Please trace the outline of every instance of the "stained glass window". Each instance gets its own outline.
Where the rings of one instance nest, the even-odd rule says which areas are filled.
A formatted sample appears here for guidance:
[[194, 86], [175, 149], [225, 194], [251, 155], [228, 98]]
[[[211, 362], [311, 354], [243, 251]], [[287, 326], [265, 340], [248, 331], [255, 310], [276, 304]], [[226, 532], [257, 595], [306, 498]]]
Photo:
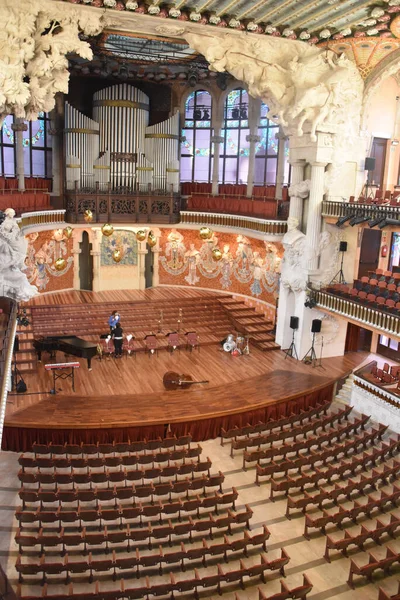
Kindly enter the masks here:
[[[52, 174], [52, 153], [51, 146], [52, 139], [48, 132], [50, 124], [50, 120], [47, 114], [41, 112], [38, 116], [38, 120], [27, 122], [28, 127], [27, 131], [23, 132], [24, 166], [25, 176], [42, 177], [50, 178]], [[2, 133], [0, 137], [0, 174], [13, 178], [16, 174], [16, 157], [15, 134], [12, 128], [14, 117], [10, 115], [3, 121]]]
[[248, 122], [248, 107], [249, 99], [246, 91], [240, 88], [230, 91], [225, 99], [224, 114], [224, 123], [222, 134], [224, 138], [224, 142], [221, 146], [220, 162], [219, 167], [219, 181], [222, 183], [247, 184], [249, 152], [249, 142], [246, 141], [246, 137], [249, 133]]
[[186, 139], [182, 142], [181, 151], [181, 181], [204, 182], [210, 182], [212, 170], [211, 133], [212, 103], [211, 95], [206, 90], [196, 90], [189, 95], [186, 101], [185, 110], [185, 124], [182, 134]]
[[275, 137], [279, 130], [278, 126], [268, 119], [268, 106], [262, 103], [261, 108], [261, 113], [259, 122], [258, 133], [260, 140], [256, 147], [256, 153], [254, 181], [255, 185], [267, 185], [276, 183], [276, 177], [278, 153], [278, 139]]

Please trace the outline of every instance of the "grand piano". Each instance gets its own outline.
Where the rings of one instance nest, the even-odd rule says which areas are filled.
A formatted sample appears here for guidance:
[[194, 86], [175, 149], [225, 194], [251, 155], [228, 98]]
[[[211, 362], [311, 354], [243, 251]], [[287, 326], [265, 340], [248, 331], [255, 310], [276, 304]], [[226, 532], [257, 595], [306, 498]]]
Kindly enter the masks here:
[[97, 344], [87, 341], [75, 336], [58, 336], [56, 337], [43, 337], [34, 341], [33, 344], [38, 356], [38, 360], [41, 361], [42, 352], [48, 352], [53, 355], [58, 350], [72, 356], [88, 359], [87, 360], [88, 369], [91, 370], [91, 360], [97, 353]]

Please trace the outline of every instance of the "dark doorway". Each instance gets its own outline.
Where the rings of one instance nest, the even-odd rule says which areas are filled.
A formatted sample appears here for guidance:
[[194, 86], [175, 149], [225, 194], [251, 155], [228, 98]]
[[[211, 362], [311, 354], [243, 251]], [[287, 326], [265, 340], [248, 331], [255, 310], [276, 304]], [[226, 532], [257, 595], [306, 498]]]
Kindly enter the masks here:
[[377, 353], [397, 362], [400, 362], [399, 342], [396, 340], [388, 337], [384, 335], [379, 335], [377, 347]]
[[369, 271], [374, 271], [378, 268], [381, 239], [382, 232], [380, 230], [368, 229], [363, 229], [361, 246], [358, 276], [359, 280], [363, 276], [367, 276]]
[[369, 352], [371, 347], [372, 337], [372, 331], [363, 328], [356, 325], [352, 323], [348, 323], [347, 330], [345, 345], [345, 352], [351, 352], [364, 351]]
[[387, 139], [383, 138], [374, 137], [371, 152], [371, 156], [375, 158], [375, 168], [373, 172], [369, 176], [370, 183], [378, 185], [382, 191], [383, 184], [386, 157]]
[[82, 241], [80, 244], [80, 248], [81, 252], [79, 256], [79, 269], [80, 289], [92, 291], [93, 277], [93, 256], [91, 255], [92, 245], [89, 241], [89, 235], [85, 230], [82, 235]]
[[153, 283], [153, 274], [154, 258], [154, 254], [152, 250], [148, 244], [146, 246], [147, 250], [147, 254], [145, 256], [145, 287], [147, 288], [152, 287]]

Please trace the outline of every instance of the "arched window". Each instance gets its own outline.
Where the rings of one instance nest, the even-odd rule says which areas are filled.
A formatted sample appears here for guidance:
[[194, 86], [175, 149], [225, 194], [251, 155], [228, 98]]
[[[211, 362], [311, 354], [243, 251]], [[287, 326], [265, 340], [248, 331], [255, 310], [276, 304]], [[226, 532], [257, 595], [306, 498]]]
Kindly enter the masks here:
[[225, 99], [224, 116], [224, 125], [222, 133], [224, 140], [223, 147], [221, 148], [219, 181], [223, 183], [243, 184], [247, 184], [249, 152], [249, 142], [246, 141], [246, 136], [249, 135], [248, 120], [248, 104], [249, 100], [247, 92], [240, 88], [230, 91]]
[[212, 99], [210, 93], [204, 90], [197, 90], [189, 95], [186, 101], [185, 110], [185, 123], [183, 131], [184, 140], [181, 147], [181, 181], [211, 182], [211, 129], [212, 107]]
[[262, 103], [261, 112], [258, 130], [260, 141], [256, 146], [255, 171], [254, 181], [255, 185], [259, 185], [276, 184], [276, 179], [278, 152], [278, 141], [275, 136], [279, 130], [279, 126], [274, 123], [267, 118], [268, 106]]
[[[32, 121], [26, 122], [29, 128], [23, 134], [24, 162], [24, 172], [26, 176], [49, 178], [52, 176], [52, 138], [48, 131], [50, 121], [46, 113], [40, 112], [37, 121]], [[12, 128], [14, 117], [10, 115], [4, 120], [0, 139], [0, 174], [12, 177], [16, 175], [16, 155], [15, 134]]]

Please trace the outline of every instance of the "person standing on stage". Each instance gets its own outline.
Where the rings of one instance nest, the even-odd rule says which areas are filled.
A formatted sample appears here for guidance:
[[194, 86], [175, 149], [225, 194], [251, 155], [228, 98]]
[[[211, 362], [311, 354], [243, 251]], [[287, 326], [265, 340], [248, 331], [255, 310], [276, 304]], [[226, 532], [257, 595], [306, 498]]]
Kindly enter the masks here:
[[118, 311], [113, 311], [108, 320], [108, 322], [110, 329], [110, 333], [112, 334], [114, 330], [120, 319], [120, 317]]
[[123, 330], [119, 321], [117, 323], [114, 329], [113, 328], [112, 336], [114, 344], [115, 352], [115, 358], [119, 358], [122, 357], [123, 335]]

